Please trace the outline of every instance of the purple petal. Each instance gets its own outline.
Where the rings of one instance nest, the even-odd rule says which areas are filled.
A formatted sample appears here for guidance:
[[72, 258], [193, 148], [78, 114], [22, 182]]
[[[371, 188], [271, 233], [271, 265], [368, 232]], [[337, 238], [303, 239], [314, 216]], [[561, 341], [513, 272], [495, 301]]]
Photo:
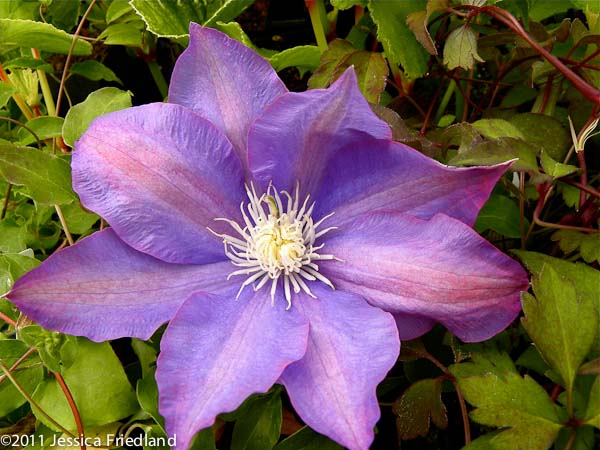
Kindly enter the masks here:
[[159, 410], [165, 418], [167, 433], [177, 436], [177, 448], [186, 449], [197, 430], [211, 426], [218, 414], [235, 410], [252, 393], [264, 393], [275, 383], [288, 364], [301, 358], [305, 354], [308, 329], [307, 320], [295, 309], [285, 311], [285, 302], [279, 300], [273, 308], [267, 288], [253, 294], [249, 290], [236, 301], [234, 291], [228, 296], [217, 296], [199, 293], [191, 296], [179, 309], [162, 338], [160, 355], [158, 359], [156, 377], [159, 389]]
[[7, 296], [25, 314], [46, 328], [70, 334], [85, 336], [95, 341], [102, 341], [126, 336], [148, 339], [161, 324], [169, 320], [181, 304], [193, 291], [202, 290], [218, 292], [232, 285], [225, 280], [232, 267], [228, 261], [201, 266], [169, 264], [134, 250], [121, 241], [111, 229], [96, 233], [52, 255], [41, 265], [21, 277]]
[[241, 160], [246, 164], [246, 144], [248, 129], [254, 120], [268, 104], [287, 90], [269, 63], [255, 52], [237, 41], [216, 30], [190, 23], [190, 44], [178, 59], [173, 72], [169, 92], [169, 101], [185, 106], [209, 120], [226, 135], [233, 144]]
[[286, 94], [270, 105], [251, 127], [248, 138], [248, 146], [250, 169], [255, 180], [265, 189], [271, 179], [277, 189], [293, 189], [298, 180], [303, 193], [314, 193], [320, 184], [329, 160], [339, 149], [368, 136], [380, 139], [391, 139], [391, 131], [388, 125], [377, 117], [371, 110], [367, 102], [358, 89], [356, 75], [351, 67], [328, 89]]
[[397, 314], [393, 314], [399, 332], [399, 336], [401, 341], [414, 339], [428, 332], [434, 327], [436, 322], [431, 319], [416, 315], [399, 313]]
[[372, 304], [393, 313], [410, 314], [440, 322], [464, 341], [481, 341], [493, 336], [508, 326], [520, 311], [520, 292], [528, 289], [528, 281], [525, 271], [518, 263], [501, 252], [462, 222], [441, 214], [426, 221], [396, 212], [389, 211], [366, 214], [345, 225], [343, 229], [326, 241], [324, 251], [340, 258], [345, 262], [327, 261], [320, 264], [321, 272], [332, 281], [335, 287], [362, 295]]
[[214, 221], [217, 216], [240, 220], [239, 202], [244, 199], [243, 176], [239, 160], [226, 138], [205, 119], [178, 105], [162, 104], [150, 104], [105, 115], [96, 120], [77, 143], [73, 158], [73, 185], [85, 206], [108, 220], [121, 239], [136, 249], [168, 262], [201, 264], [223, 259], [222, 241], [207, 231], [208, 226], [218, 231], [229, 230], [226, 224]]
[[333, 292], [326, 287], [311, 287], [318, 300], [302, 295], [294, 302], [293, 307], [298, 308], [310, 321], [308, 344], [305, 357], [285, 368], [281, 379], [287, 390], [295, 410], [310, 427], [352, 450], [367, 449], [373, 440], [373, 429], [381, 414], [376, 395], [376, 388], [396, 362], [399, 351], [399, 341], [396, 326], [391, 315], [371, 306], [363, 299], [348, 293], [337, 291]]
[[429, 219], [439, 212], [460, 220], [469, 225], [474, 223], [480, 209], [488, 198], [497, 181], [512, 163], [486, 167], [458, 168], [445, 166], [402, 144], [394, 142], [363, 139], [339, 151], [332, 159], [315, 196], [316, 204], [315, 215], [325, 215], [335, 210], [336, 225], [346, 222], [360, 214], [380, 209], [391, 209], [403, 212], [422, 219]]

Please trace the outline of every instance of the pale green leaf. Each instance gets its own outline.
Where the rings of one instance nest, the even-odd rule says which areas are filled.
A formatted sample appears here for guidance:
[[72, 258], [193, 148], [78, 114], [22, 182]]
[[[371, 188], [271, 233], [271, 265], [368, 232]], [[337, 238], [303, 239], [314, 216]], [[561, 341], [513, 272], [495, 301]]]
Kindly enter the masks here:
[[[15, 371], [14, 375], [18, 383], [29, 393], [33, 392], [37, 386], [42, 381], [43, 375], [43, 368], [39, 362], [39, 357], [34, 352], [20, 366], [23, 370]], [[9, 413], [26, 403], [26, 400], [7, 378], [0, 385], [0, 417], [4, 417]], [[29, 350], [29, 347], [23, 342], [13, 339], [0, 340], [0, 359], [8, 368], [13, 364]], [[0, 369], [0, 376], [5, 374]]]
[[73, 63], [70, 69], [70, 74], [76, 74], [94, 81], [104, 80], [109, 82], [114, 81], [122, 84], [121, 80], [116, 75], [113, 71], [100, 62], [93, 60], [87, 60]]
[[107, 113], [127, 108], [131, 106], [131, 93], [112, 87], [106, 87], [93, 92], [82, 102], [72, 107], [66, 115], [63, 130], [63, 137], [66, 144], [72, 146], [77, 139], [83, 134], [90, 124], [95, 118]]
[[525, 139], [524, 135], [511, 123], [502, 119], [481, 119], [472, 123], [472, 125], [480, 134], [489, 139], [496, 139], [506, 137], [520, 139]]
[[[46, 139], [62, 136], [62, 128], [64, 121], [63, 117], [49, 116], [40, 116], [28, 121], [26, 125], [29, 129], [35, 133], [38, 139], [42, 141]], [[35, 143], [36, 139], [30, 131], [23, 127], [21, 127], [17, 134], [19, 140], [19, 144], [23, 146]]]
[[579, 251], [582, 257], [586, 262], [591, 263], [595, 261], [600, 261], [600, 237], [596, 234], [588, 234], [572, 230], [559, 230], [552, 235], [552, 241], [558, 241], [561, 250], [567, 254], [575, 251]]
[[561, 376], [565, 383], [567, 391], [571, 390], [578, 369], [591, 348], [598, 331], [598, 315], [591, 298], [578, 294], [573, 285], [566, 277], [561, 276], [549, 265], [542, 268], [541, 273], [533, 278], [533, 286], [535, 297], [524, 293], [523, 300], [523, 310], [526, 316], [521, 319], [525, 328], [543, 357]]
[[[41, 51], [65, 54], [69, 53], [74, 37], [48, 23], [37, 22], [32, 20], [12, 19], [0, 18], [0, 45], [6, 49], [11, 47], [36, 48]], [[73, 49], [73, 55], [90, 55], [92, 52], [92, 45], [88, 42], [78, 38]]]
[[368, 8], [377, 27], [377, 38], [383, 45], [386, 57], [392, 65], [400, 65], [408, 77], [412, 79], [420, 78], [426, 73], [429, 54], [417, 40], [415, 36], [406, 23], [409, 14], [426, 9], [426, 0], [387, 1], [369, 0]]
[[[108, 343], [94, 343], [82, 338], [78, 338], [79, 349], [76, 359], [71, 366], [64, 370], [62, 374], [68, 386], [78, 407], [83, 422], [89, 426], [99, 426], [111, 423], [129, 416], [137, 411], [139, 407], [133, 390], [126, 376], [121, 363]], [[34, 399], [45, 411], [52, 411], [52, 417], [65, 428], [72, 430], [76, 430], [72, 412], [62, 390], [55, 379], [46, 379], [34, 393]], [[39, 414], [34, 410], [39, 420], [51, 428], [55, 428], [45, 417]]]
[[460, 67], [467, 70], [472, 69], [476, 61], [482, 62], [484, 61], [479, 55], [477, 51], [477, 37], [474, 31], [469, 27], [465, 25], [458, 28], [451, 32], [447, 38], [444, 46], [443, 55], [443, 63], [451, 70]]
[[600, 430], [600, 376], [596, 376], [595, 380], [592, 386], [589, 397], [587, 410], [585, 415], [587, 424], [595, 427]]
[[544, 151], [542, 151], [540, 159], [542, 167], [545, 173], [550, 176], [554, 178], [559, 178], [576, 172], [579, 170], [577, 166], [564, 164], [560, 163], [555, 160]]
[[12, 287], [15, 281], [22, 275], [40, 264], [39, 260], [21, 253], [2, 253], [0, 256], [0, 295], [6, 294]]
[[17, 147], [13, 145], [0, 143], [0, 176], [13, 184], [25, 186], [33, 199], [41, 204], [64, 204], [72, 202], [76, 197], [71, 186], [71, 176], [70, 165], [62, 158], [27, 147]]
[[472, 420], [486, 426], [502, 428], [502, 430], [473, 443], [464, 449], [509, 450], [519, 449], [536, 450], [547, 450], [555, 439], [562, 426], [554, 404], [544, 389], [530, 377], [522, 378], [518, 373], [510, 371], [502, 374], [490, 373], [479, 375], [463, 376], [457, 368], [464, 364], [450, 366], [451, 372], [456, 376], [460, 390], [466, 400], [476, 408], [470, 415]]

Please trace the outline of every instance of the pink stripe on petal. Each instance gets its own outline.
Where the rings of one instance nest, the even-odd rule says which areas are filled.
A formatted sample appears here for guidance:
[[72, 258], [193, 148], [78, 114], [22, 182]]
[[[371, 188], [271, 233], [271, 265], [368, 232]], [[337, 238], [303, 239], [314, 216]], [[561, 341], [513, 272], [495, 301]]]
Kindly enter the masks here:
[[295, 410], [310, 427], [336, 441], [351, 450], [363, 450], [369, 447], [374, 437], [373, 429], [380, 416], [380, 410], [376, 394], [376, 388], [396, 362], [399, 351], [399, 341], [396, 326], [391, 315], [371, 306], [362, 298], [345, 292], [333, 291], [326, 287], [312, 284], [313, 293], [319, 298], [314, 299], [302, 294], [295, 299], [293, 308], [298, 308], [309, 320], [310, 327], [307, 351], [304, 357], [286, 368], [281, 379], [287, 390]]
[[254, 51], [239, 42], [216, 30], [190, 23], [190, 44], [177, 60], [172, 76], [169, 91], [169, 102], [182, 105], [196, 112], [210, 121], [228, 137], [245, 167], [247, 163], [246, 146], [247, 135], [250, 125], [265, 107], [287, 90], [269, 63]]
[[232, 286], [226, 279], [232, 265], [227, 261], [202, 266], [169, 264], [134, 250], [119, 239], [111, 228], [96, 233], [54, 254], [41, 265], [21, 277], [7, 296], [21, 311], [46, 328], [70, 334], [85, 336], [95, 341], [102, 341], [127, 336], [148, 339], [160, 325], [171, 319], [177, 309], [192, 292], [200, 290], [219, 292]]
[[239, 300], [234, 300], [237, 287], [229, 295], [219, 296], [203, 294], [192, 295], [181, 307], [169, 325], [161, 341], [161, 352], [158, 359], [156, 377], [159, 389], [159, 410], [165, 418], [167, 433], [177, 436], [177, 449], [187, 449], [196, 431], [212, 425], [218, 414], [235, 410], [252, 393], [264, 393], [275, 383], [287, 365], [301, 358], [305, 354], [308, 325], [306, 320], [295, 308], [286, 312], [284, 299], [277, 299], [273, 307], [267, 288], [252, 294], [251, 289], [246, 290]]
[[291, 190], [299, 181], [302, 192], [314, 194], [321, 183], [331, 157], [340, 149], [368, 136], [380, 139], [391, 139], [391, 131], [388, 125], [377, 117], [371, 110], [367, 102], [358, 89], [356, 77], [353, 68], [349, 68], [332, 86], [325, 90], [321, 89], [298, 93], [289, 93], [282, 96], [267, 108], [251, 127], [248, 138], [248, 147], [250, 167], [254, 179], [264, 188], [272, 181], [277, 188]]
[[500, 332], [514, 320], [520, 311], [520, 292], [528, 289], [528, 279], [524, 270], [517, 262], [501, 252], [462, 222], [440, 214], [427, 221], [392, 211], [365, 214], [346, 224], [326, 241], [324, 250], [345, 261], [323, 261], [320, 265], [321, 272], [331, 280], [336, 288], [356, 293], [363, 296], [373, 305], [394, 313], [411, 314], [440, 322], [464, 341], [482, 341]]
[[207, 227], [222, 231], [229, 231], [229, 226], [213, 220], [219, 216], [240, 220], [239, 203], [244, 199], [243, 176], [240, 161], [225, 137], [206, 120], [181, 106], [157, 103], [119, 111], [97, 118], [75, 146], [72, 163], [74, 189], [80, 196], [83, 205], [105, 218], [122, 240], [138, 250], [168, 262], [200, 264], [223, 259], [222, 241], [208, 231]]

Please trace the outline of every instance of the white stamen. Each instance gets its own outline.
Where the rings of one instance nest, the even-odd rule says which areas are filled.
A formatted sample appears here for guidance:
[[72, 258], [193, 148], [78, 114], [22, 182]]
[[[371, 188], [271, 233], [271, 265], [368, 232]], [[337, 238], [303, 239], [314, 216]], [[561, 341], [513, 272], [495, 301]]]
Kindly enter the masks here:
[[331, 281], [321, 274], [315, 261], [330, 260], [343, 261], [333, 255], [317, 253], [325, 244], [315, 245], [315, 240], [338, 227], [330, 227], [317, 231], [318, 227], [334, 213], [328, 214], [315, 223], [311, 217], [315, 203], [309, 204], [310, 195], [305, 198], [300, 208], [299, 187], [297, 183], [293, 196], [286, 191], [278, 192], [271, 183], [265, 193], [259, 197], [252, 184], [245, 189], [250, 202], [244, 207], [243, 202], [240, 207], [245, 229], [236, 222], [225, 218], [214, 219], [228, 223], [239, 236], [217, 233], [209, 228], [210, 232], [223, 239], [225, 254], [239, 269], [230, 273], [228, 277], [243, 275], [247, 277], [243, 282], [236, 297], [237, 300], [245, 287], [256, 282], [253, 288], [256, 292], [271, 280], [270, 297], [273, 305], [279, 278], [283, 277], [284, 296], [287, 302], [287, 310], [292, 306], [292, 291], [297, 294], [302, 291], [311, 297], [316, 298], [306, 281], [320, 281], [333, 289]]

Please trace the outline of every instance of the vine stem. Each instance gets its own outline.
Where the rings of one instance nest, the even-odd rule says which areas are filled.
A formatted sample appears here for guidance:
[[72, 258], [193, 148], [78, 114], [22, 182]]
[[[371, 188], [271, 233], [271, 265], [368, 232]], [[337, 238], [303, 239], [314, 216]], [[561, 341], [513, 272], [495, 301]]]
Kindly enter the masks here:
[[14, 327], [16, 327], [16, 322], [6, 315], [4, 313], [0, 312], [0, 319], [4, 320], [5, 322]]
[[[48, 115], [51, 116], [56, 116], [57, 112], [52, 95], [45, 72], [38, 69], [37, 72], [42, 93], [46, 107]], [[35, 59], [41, 60], [40, 54], [38, 50], [32, 47], [31, 52]]]
[[463, 5], [463, 8], [473, 10], [467, 17], [468, 19], [482, 13], [489, 15], [501, 22], [515, 32], [521, 37], [537, 52], [542, 56], [560, 72], [589, 100], [596, 104], [600, 104], [600, 91], [589, 84], [568, 67], [558, 58], [552, 54], [533, 39], [524, 29], [514, 16], [507, 11], [495, 6], [474, 7], [467, 5]]
[[431, 362], [442, 371], [447, 378], [453, 385], [455, 389], [460, 407], [463, 425], [465, 440], [465, 445], [471, 444], [471, 434], [468, 413], [465, 400], [460, 390], [456, 379], [449, 369], [423, 347], [418, 352], [418, 354]]
[[312, 26], [319, 49], [323, 52], [328, 49], [328, 45], [324, 28], [324, 22], [325, 10], [323, 0], [306, 0], [305, 2], [308, 10]]
[[80, 447], [81, 450], [87, 450], [84, 437], [85, 437], [83, 424], [77, 406], [71, 393], [62, 375], [58, 373], [53, 373], [64, 394], [68, 402], [72, 412], [79, 436], [81, 438]]
[[[30, 355], [36, 351], [36, 349], [32, 347], [27, 350], [8, 370], [11, 372], [17, 369]], [[2, 375], [1, 377], [0, 375], [0, 385], [7, 377], [6, 375]]]
[[15, 387], [21, 394], [30, 404], [34, 408], [48, 420], [54, 426], [61, 431], [73, 439], [75, 437], [70, 431], [65, 428], [41, 408], [26, 391], [16, 379], [4, 362], [0, 358], [0, 368], [4, 373], [7, 378], [12, 382]]
[[79, 35], [87, 18], [91, 11], [97, 0], [91, 0], [90, 4], [84, 13], [73, 36], [71, 46], [67, 55], [61, 78], [58, 92], [57, 96], [56, 107], [56, 114], [60, 114], [60, 108], [64, 89], [69, 67], [73, 55], [73, 51]]
[[2, 210], [0, 214], [0, 220], [5, 218], [6, 212], [8, 208], [9, 201], [12, 189], [12, 184], [9, 183], [6, 191], [5, 196], [3, 203]]
[[61, 208], [58, 204], [55, 204], [55, 209], [59, 218], [62, 227], [67, 239], [69, 243], [69, 245], [73, 245], [74, 241], [71, 234], [69, 230], [65, 219]]

